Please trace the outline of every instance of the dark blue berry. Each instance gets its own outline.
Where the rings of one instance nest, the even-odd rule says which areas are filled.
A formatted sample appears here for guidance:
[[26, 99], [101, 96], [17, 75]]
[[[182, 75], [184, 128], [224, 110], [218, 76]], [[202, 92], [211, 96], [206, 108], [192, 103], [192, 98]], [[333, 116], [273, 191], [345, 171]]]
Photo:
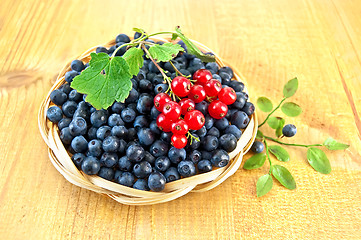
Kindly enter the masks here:
[[222, 81], [222, 85], [229, 85], [231, 81], [231, 77], [232, 78], [230, 74], [229, 76], [229, 74], [225, 72], [222, 72], [217, 74], [221, 77]]
[[90, 120], [90, 116], [91, 114], [90, 109], [87, 102], [82, 101], [78, 103], [77, 108], [73, 116], [73, 118], [77, 117], [81, 117], [88, 121]]
[[73, 136], [84, 135], [87, 133], [87, 124], [84, 118], [78, 117], [74, 118], [73, 119], [69, 125], [69, 128], [70, 132]]
[[140, 144], [146, 146], [152, 145], [156, 138], [154, 133], [148, 128], [143, 128], [139, 130], [138, 130], [137, 134], [139, 141]]
[[208, 151], [212, 151], [218, 148], [219, 142], [217, 137], [212, 135], [207, 135], [204, 139], [202, 143], [202, 146], [204, 150]]
[[63, 116], [63, 112], [62, 111], [59, 107], [55, 106], [51, 106], [53, 107], [48, 108], [47, 113], [47, 115], [46, 113], [48, 119], [52, 122], [57, 123], [61, 120]]
[[222, 85], [222, 79], [218, 74], [214, 74], [213, 73], [212, 78], [218, 80]]
[[108, 114], [106, 110], [96, 110], [96, 111], [92, 113], [90, 117], [90, 121], [93, 126], [98, 128], [103, 125], [107, 123], [107, 120]]
[[101, 167], [98, 173], [98, 176], [107, 180], [112, 181], [114, 177], [115, 172], [114, 169], [106, 167]]
[[125, 140], [121, 139], [119, 141], [119, 146], [118, 151], [120, 154], [124, 154], [126, 149], [127, 144]]
[[255, 106], [250, 102], [246, 102], [243, 108], [242, 109], [243, 113], [244, 112], [249, 116], [253, 114], [255, 110]]
[[255, 141], [252, 146], [251, 149], [254, 153], [260, 153], [264, 150], [264, 146], [262, 142], [258, 141]]
[[297, 133], [297, 129], [295, 125], [291, 124], [288, 124], [284, 126], [282, 130], [283, 135], [286, 137], [292, 137]]
[[237, 146], [237, 141], [236, 137], [232, 134], [223, 134], [219, 139], [219, 143], [220, 147], [228, 152], [232, 152]]
[[[119, 48], [115, 54], [115, 56], [122, 56], [126, 51], [127, 46], [124, 46], [120, 48], [120, 50]], [[123, 42], [118, 42], [120, 43], [116, 43], [115, 47], [114, 51], [115, 50], [119, 47], [125, 43]]]
[[103, 140], [107, 137], [111, 135], [111, 128], [108, 126], [102, 126], [98, 128], [96, 134], [97, 138], [101, 140]]
[[208, 112], [208, 109], [209, 103], [205, 101], [201, 101], [203, 102], [197, 103], [195, 105], [195, 109], [203, 113], [204, 116], [206, 116]]
[[153, 106], [150, 113], [150, 116], [152, 120], [156, 120], [159, 115], [161, 112], [156, 109], [155, 106]]
[[71, 88], [69, 83], [66, 83], [62, 85], [59, 89], [60, 90], [66, 94], [67, 96], [69, 94], [72, 89], [73, 88]]
[[120, 115], [115, 113], [111, 115], [110, 115], [108, 119], [108, 124], [110, 127], [119, 126], [123, 126], [124, 124], [124, 123]]
[[62, 110], [65, 116], [70, 117], [68, 118], [72, 118], [77, 108], [77, 103], [73, 101], [69, 101], [65, 102], [62, 106]]
[[207, 70], [209, 70], [212, 74], [216, 74], [218, 72], [219, 68], [218, 64], [215, 62], [210, 62], [205, 65], [205, 66]]
[[137, 73], [136, 80], [139, 81], [145, 79], [146, 79], [146, 74], [148, 71], [147, 69], [143, 68], [141, 70], [140, 68], [138, 75]]
[[156, 67], [152, 61], [151, 60], [148, 64], [148, 68], [149, 72], [158, 73], [160, 72], [158, 68]]
[[153, 98], [148, 94], [142, 94], [137, 102], [137, 111], [142, 114], [148, 114], [153, 106]]
[[92, 139], [94, 140], [89, 141], [88, 146], [88, 151], [90, 156], [98, 157], [101, 156], [102, 152], [103, 152], [102, 149], [102, 143], [101, 141], [97, 139]]
[[132, 78], [131, 80], [132, 84], [132, 87], [137, 90], [138, 88], [138, 83], [136, 79]]
[[230, 159], [228, 154], [225, 150], [219, 149], [218, 149], [213, 152], [213, 155], [211, 159], [212, 165], [216, 167], [226, 167], [224, 166], [228, 165]]
[[62, 128], [68, 127], [70, 123], [72, 120], [73, 119], [67, 118], [63, 118], [58, 122], [58, 126], [59, 130], [64, 129]]
[[217, 120], [216, 120], [214, 125], [217, 129], [221, 131], [225, 129], [225, 128], [229, 126], [229, 123], [227, 119], [226, 118], [222, 118]]
[[151, 146], [149, 152], [155, 157], [165, 156], [168, 151], [168, 145], [167, 143], [160, 140], [156, 140]]
[[239, 140], [242, 134], [242, 131], [234, 125], [229, 125], [224, 131], [224, 133], [232, 134], [237, 138], [235, 139]]
[[133, 166], [132, 162], [125, 156], [124, 156], [120, 158], [119, 159], [118, 163], [118, 167], [121, 171], [125, 171], [130, 172], [132, 170]]
[[156, 159], [152, 154], [149, 153], [151, 152], [145, 151], [145, 155], [143, 159], [143, 160], [148, 162], [153, 165], [154, 165], [154, 163]]
[[149, 127], [149, 122], [148, 118], [144, 115], [139, 115], [141, 116], [137, 116], [133, 124], [134, 127], [137, 131], [142, 128], [146, 128]]
[[71, 69], [75, 71], [80, 72], [84, 69], [84, 65], [82, 61], [78, 60], [73, 60], [71, 63]]
[[165, 179], [166, 177], [166, 182], [170, 182], [180, 179], [180, 176], [178, 172], [177, 168], [173, 167], [171, 167], [164, 173]]
[[118, 137], [120, 139], [126, 139], [126, 138], [128, 134], [128, 129], [124, 126], [114, 126], [111, 130], [111, 134], [114, 136]]
[[158, 126], [155, 120], [153, 120], [150, 124], [150, 129], [153, 133], [158, 135], [162, 133], [158, 127]]
[[213, 118], [208, 114], [206, 114], [205, 117], [205, 123], [204, 125], [208, 131], [210, 129], [214, 126], [215, 119]]
[[69, 127], [67, 127], [63, 128], [60, 132], [60, 137], [61, 141], [65, 144], [70, 144], [74, 137], [75, 136], [72, 136], [70, 132]]
[[208, 172], [212, 170], [212, 163], [208, 160], [202, 160], [200, 161], [199, 161], [197, 165], [197, 170], [198, 168], [199, 173], [203, 173]]
[[[186, 148], [189, 149], [194, 150], [199, 148], [201, 143], [201, 139], [198, 135], [193, 133], [192, 136], [193, 134], [194, 139], [190, 140], [187, 141], [187, 143]], [[195, 140], [197, 139], [200, 141]]]
[[81, 168], [84, 173], [88, 175], [94, 175], [98, 173], [100, 169], [100, 163], [97, 158], [96, 158], [92, 156], [87, 156], [82, 163]]
[[178, 164], [177, 169], [179, 174], [184, 177], [188, 177], [192, 176], [196, 174], [196, 169], [193, 162], [192, 161], [184, 160], [186, 161], [182, 161]]
[[233, 108], [237, 108], [235, 109], [241, 110], [244, 106], [247, 100], [246, 101], [245, 94], [242, 92], [236, 92], [237, 99], [236, 100], [231, 106]]
[[89, 128], [87, 135], [88, 135], [88, 139], [92, 140], [90, 139], [95, 139], [97, 138], [96, 134], [98, 129], [94, 127], [90, 127], [92, 128]]
[[114, 102], [111, 108], [112, 112], [120, 114], [123, 109], [125, 108], [125, 104], [120, 102]]
[[129, 128], [128, 130], [128, 134], [127, 139], [128, 141], [132, 141], [136, 139], [137, 137], [137, 132], [135, 128]]
[[104, 151], [109, 152], [117, 152], [119, 148], [119, 139], [117, 137], [113, 136], [109, 136], [105, 138], [102, 145]]
[[172, 132], [161, 132], [161, 134], [160, 139], [164, 141], [165, 142], [170, 142], [171, 140], [172, 134], [173, 136]]
[[162, 84], [157, 84], [154, 89], [154, 92], [155, 94], [162, 93], [166, 92], [168, 88], [168, 85], [166, 84], [160, 83]]
[[202, 157], [202, 159], [210, 160], [212, 157], [213, 156], [211, 152], [205, 151], [201, 151]]
[[119, 34], [119, 36], [118, 34], [115, 40], [116, 42], [117, 43], [121, 42], [128, 43], [130, 42], [130, 38], [125, 34]]
[[230, 87], [234, 89], [235, 92], [242, 92], [244, 89], [244, 84], [241, 82], [236, 80], [232, 80], [230, 84], [229, 85]]
[[164, 83], [164, 79], [162, 75], [161, 74], [154, 76], [154, 78], [152, 80], [152, 82], [154, 86], [159, 84], [163, 84]]
[[86, 139], [82, 136], [76, 136], [71, 142], [71, 146], [74, 151], [77, 152], [84, 152], [86, 151], [88, 147], [88, 143]]
[[155, 161], [155, 164], [154, 165], [156, 170], [159, 171], [164, 172], [170, 167], [171, 163], [168, 157], [164, 156], [160, 156], [162, 157], [158, 157]]
[[149, 191], [150, 190], [148, 184], [147, 180], [145, 179], [139, 179], [133, 184], [133, 188], [136, 189], [145, 191]]
[[201, 136], [201, 138], [206, 136], [207, 132], [207, 130], [205, 126], [202, 127], [202, 128], [196, 131], [196, 133], [200, 138]]
[[139, 94], [137, 90], [133, 88], [132, 88], [130, 92], [129, 91], [129, 95], [128, 97], [125, 101], [126, 104], [138, 102], [137, 101], [139, 97]]
[[183, 148], [179, 149], [174, 147], [171, 147], [168, 152], [168, 156], [170, 160], [172, 163], [177, 164], [182, 161], [186, 159], [186, 150]]
[[139, 90], [142, 92], [151, 92], [153, 90], [153, 86], [151, 82], [149, 80], [143, 79], [139, 81]]
[[107, 53], [108, 53], [108, 49], [104, 47], [100, 46], [96, 48], [96, 53], [102, 53], [100, 52]]
[[141, 161], [140, 163], [136, 163], [133, 168], [133, 172], [136, 177], [139, 178], [145, 178], [149, 176], [152, 172], [152, 168], [151, 164], [146, 161]]
[[116, 179], [115, 179], [117, 183], [118, 183], [125, 186], [132, 187], [135, 181], [135, 178], [133, 174], [129, 172], [124, 172]]
[[65, 94], [62, 90], [56, 89], [54, 90], [50, 93], [50, 100], [55, 104], [59, 106], [63, 105], [66, 102], [67, 98], [67, 94]]
[[84, 154], [80, 153], [75, 153], [71, 158], [76, 167], [79, 169], [81, 168], [82, 163], [86, 157]]
[[127, 105], [127, 107], [133, 110], [137, 113], [137, 109], [136, 108], [137, 104], [135, 103], [131, 103]]
[[[105, 152], [101, 155], [100, 162], [102, 166], [111, 167], [115, 167], [118, 162], [118, 157], [116, 153], [113, 153]], [[121, 168], [120, 170], [122, 170]]]
[[135, 32], [134, 37], [134, 39], [137, 39], [141, 37], [142, 35], [143, 34], [139, 32]]
[[72, 70], [65, 73], [65, 81], [69, 83], [71, 83], [76, 76], [79, 75], [79, 72]]
[[225, 73], [229, 74], [231, 78], [235, 75], [234, 74], [232, 68], [231, 68], [227, 66], [225, 67], [220, 68], [218, 72], [219, 74], [221, 73]]
[[151, 190], [154, 191], [158, 192], [163, 190], [165, 186], [166, 180], [163, 174], [159, 172], [155, 172], [151, 173], [148, 179], [148, 185]]
[[219, 128], [213, 127], [212, 128], [208, 130], [207, 135], [212, 136], [214, 136], [218, 138], [220, 135], [220, 133], [218, 129]]
[[195, 164], [197, 164], [198, 161], [202, 159], [202, 154], [201, 152], [197, 150], [194, 150], [188, 155], [187, 160], [193, 161], [192, 162]]
[[138, 145], [131, 145], [126, 151], [126, 155], [130, 161], [135, 162], [141, 162], [144, 157], [145, 152], [143, 148], [144, 147], [142, 147]]
[[242, 129], [246, 128], [250, 120], [248, 116], [245, 112], [241, 111], [238, 111], [234, 113], [231, 118], [231, 124], [234, 125], [240, 129]]
[[114, 176], [114, 180], [118, 179], [120, 176], [121, 178], [121, 176], [123, 172], [123, 171], [116, 170]]
[[133, 122], [136, 116], [136, 112], [132, 109], [128, 107], [128, 108], [123, 109], [121, 113], [121, 116], [124, 122], [128, 123]]

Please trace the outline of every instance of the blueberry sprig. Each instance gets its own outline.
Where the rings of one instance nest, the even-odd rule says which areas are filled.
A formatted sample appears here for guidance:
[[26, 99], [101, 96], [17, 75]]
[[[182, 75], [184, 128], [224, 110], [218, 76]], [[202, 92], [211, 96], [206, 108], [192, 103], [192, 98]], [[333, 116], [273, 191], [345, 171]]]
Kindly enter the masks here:
[[257, 127], [261, 128], [266, 122], [275, 132], [276, 138], [264, 135], [262, 131], [258, 130], [256, 138], [257, 139], [252, 146], [252, 150], [255, 154], [245, 162], [243, 168], [248, 170], [262, 167], [267, 159], [269, 163], [269, 172], [258, 179], [256, 186], [257, 192], [257, 196], [260, 197], [268, 193], [272, 188], [273, 184], [273, 180], [272, 176], [280, 182], [285, 187], [291, 190], [296, 188], [296, 183], [292, 175], [286, 167], [272, 163], [270, 152], [278, 161], [286, 162], [290, 160], [290, 156], [284, 148], [278, 145], [269, 145], [268, 140], [275, 142], [281, 145], [303, 147], [307, 148], [307, 159], [310, 165], [317, 171], [324, 174], [329, 174], [331, 171], [331, 165], [325, 153], [317, 147], [325, 147], [330, 150], [340, 150], [347, 149], [349, 145], [341, 143], [330, 137], [325, 140], [322, 144], [305, 144], [287, 143], [279, 140], [284, 137], [293, 137], [297, 132], [296, 126], [292, 124], [285, 125], [286, 122], [284, 118], [280, 117], [273, 117], [272, 114], [280, 108], [285, 115], [291, 117], [296, 117], [302, 113], [301, 107], [295, 103], [291, 102], [284, 102], [295, 94], [298, 88], [298, 79], [295, 78], [288, 81], [285, 85], [283, 91], [283, 97], [279, 104], [274, 109], [271, 100], [265, 97], [258, 98], [257, 102], [258, 108], [262, 111], [269, 113], [263, 122]]

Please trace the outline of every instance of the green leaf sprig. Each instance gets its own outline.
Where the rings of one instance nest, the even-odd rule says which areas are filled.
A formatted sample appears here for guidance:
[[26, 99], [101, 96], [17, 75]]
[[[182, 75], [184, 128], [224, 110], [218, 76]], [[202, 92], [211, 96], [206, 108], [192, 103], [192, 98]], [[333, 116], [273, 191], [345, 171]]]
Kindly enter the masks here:
[[312, 168], [317, 171], [324, 174], [329, 174], [331, 171], [331, 164], [324, 151], [316, 147], [325, 147], [330, 150], [342, 150], [347, 149], [349, 145], [341, 143], [330, 137], [325, 140], [322, 144], [305, 144], [287, 143], [279, 140], [283, 137], [282, 130], [286, 122], [285, 118], [272, 116], [273, 113], [280, 108], [283, 113], [289, 117], [294, 117], [299, 116], [302, 112], [301, 106], [293, 102], [284, 102], [295, 94], [298, 88], [298, 79], [295, 78], [288, 81], [283, 88], [283, 97], [280, 102], [276, 107], [273, 107], [272, 101], [266, 97], [259, 97], [257, 101], [257, 106], [261, 111], [269, 113], [263, 122], [258, 127], [262, 127], [266, 122], [269, 127], [275, 130], [276, 138], [264, 135], [262, 131], [258, 130], [256, 137], [256, 139], [264, 143], [266, 153], [257, 153], [245, 161], [243, 168], [248, 170], [260, 168], [264, 165], [266, 159], [268, 159], [269, 165], [269, 173], [260, 177], [257, 182], [256, 187], [258, 197], [264, 196], [266, 194], [272, 189], [273, 184], [273, 180], [272, 176], [282, 185], [286, 188], [291, 190], [296, 188], [296, 182], [291, 173], [286, 167], [272, 164], [271, 155], [281, 162], [286, 162], [290, 161], [290, 156], [286, 149], [278, 145], [268, 145], [268, 140], [277, 143], [281, 145], [303, 147], [307, 148], [307, 159]]

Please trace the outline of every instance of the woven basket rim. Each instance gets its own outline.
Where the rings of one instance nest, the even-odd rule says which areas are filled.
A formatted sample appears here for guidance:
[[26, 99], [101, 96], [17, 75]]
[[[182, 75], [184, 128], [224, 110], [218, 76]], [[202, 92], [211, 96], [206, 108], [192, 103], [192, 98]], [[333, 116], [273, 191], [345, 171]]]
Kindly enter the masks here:
[[[250, 122], [246, 128], [242, 131], [242, 135], [237, 144], [237, 148], [233, 152], [229, 153], [231, 161], [226, 167], [214, 169], [210, 172], [199, 174], [172, 182], [166, 184], [165, 188], [162, 192], [144, 191], [131, 188], [104, 179], [97, 176], [90, 176], [77, 169], [72, 161], [70, 156], [61, 141], [57, 125], [46, 119], [46, 110], [51, 106], [50, 97], [50, 93], [65, 82], [64, 77], [65, 73], [70, 69], [70, 62], [68, 62], [60, 72], [55, 83], [54, 83], [40, 107], [38, 117], [38, 123], [41, 135], [48, 147], [49, 158], [54, 166], [67, 180], [75, 185], [106, 195], [121, 203], [129, 205], [150, 205], [170, 201], [180, 197], [190, 192], [202, 192], [212, 189], [220, 184], [237, 171], [241, 164], [243, 155], [248, 152], [255, 139], [258, 126], [256, 111], [251, 115]], [[102, 46], [109, 47], [115, 44], [115, 39], [105, 44], [93, 47], [89, 49], [76, 58], [85, 62], [90, 61], [90, 53], [95, 51], [98, 46]], [[223, 60], [209, 48], [197, 41], [191, 40], [198, 47], [203, 51], [214, 53], [217, 63], [220, 67], [225, 66], [232, 66]], [[236, 68], [232, 67], [236, 79], [245, 83], [245, 78]], [[153, 40], [169, 42], [172, 37], [152, 37]], [[248, 92], [246, 86], [244, 91]]]

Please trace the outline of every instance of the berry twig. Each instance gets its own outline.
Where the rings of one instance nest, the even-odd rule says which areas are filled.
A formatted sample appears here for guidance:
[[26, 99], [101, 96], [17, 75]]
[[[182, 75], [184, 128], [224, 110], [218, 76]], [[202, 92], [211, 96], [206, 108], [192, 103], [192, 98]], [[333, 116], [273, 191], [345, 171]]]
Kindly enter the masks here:
[[266, 140], [264, 138], [264, 141], [263, 141], [265, 145], [265, 147], [267, 158], [269, 162], [270, 167], [269, 172], [271, 175], [272, 165], [271, 158], [270, 158], [268, 145]]
[[181, 73], [176, 67], [173, 63], [174, 62], [170, 61], [169, 62], [176, 72], [177, 74], [182, 76], [183, 77], [187, 77]]
[[265, 124], [269, 118], [276, 110], [280, 108], [281, 104], [288, 98], [284, 97], [278, 105], [278, 106], [271, 111], [263, 122], [258, 126], [259, 128]]
[[292, 146], [306, 147], [307, 148], [315, 146], [325, 146], [322, 144], [312, 144], [308, 145], [304, 144], [295, 144], [282, 142], [274, 138], [264, 135], [264, 139], [265, 138], [278, 143], [283, 145]]

